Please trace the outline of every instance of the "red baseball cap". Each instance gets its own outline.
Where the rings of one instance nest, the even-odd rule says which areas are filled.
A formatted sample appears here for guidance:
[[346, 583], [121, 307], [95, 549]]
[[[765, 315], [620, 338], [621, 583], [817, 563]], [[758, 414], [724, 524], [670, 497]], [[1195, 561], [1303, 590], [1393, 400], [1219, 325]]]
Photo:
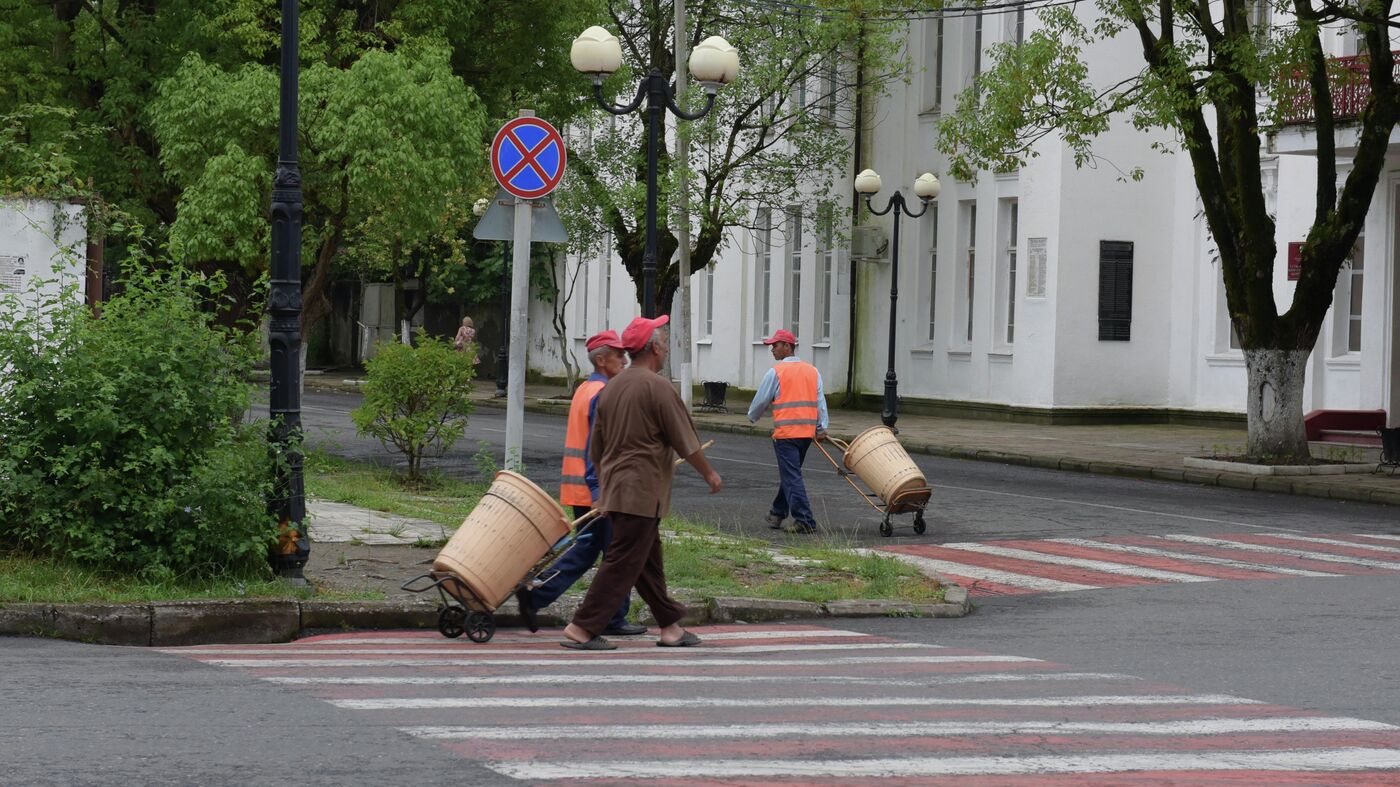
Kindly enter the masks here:
[[779, 329], [769, 338], [764, 340], [762, 344], [771, 345], [780, 342], [787, 343], [795, 347], [798, 343], [796, 336], [786, 329]]
[[611, 330], [606, 330], [589, 337], [586, 343], [586, 350], [590, 353], [595, 350], [602, 347], [607, 347], [620, 350], [625, 349], [621, 339], [615, 331]]
[[641, 349], [656, 328], [666, 325], [669, 321], [669, 315], [662, 315], [653, 319], [642, 317], [635, 318], [623, 331], [621, 342], [623, 347], [630, 352], [636, 352]]

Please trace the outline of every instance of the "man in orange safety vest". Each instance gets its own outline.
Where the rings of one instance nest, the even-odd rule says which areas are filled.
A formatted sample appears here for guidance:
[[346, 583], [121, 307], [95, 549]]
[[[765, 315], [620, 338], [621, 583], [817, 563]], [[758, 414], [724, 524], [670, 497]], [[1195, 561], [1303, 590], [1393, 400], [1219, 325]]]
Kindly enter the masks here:
[[815, 533], [817, 529], [802, 475], [802, 466], [812, 439], [824, 437], [828, 426], [828, 415], [820, 372], [813, 366], [796, 357], [797, 338], [791, 331], [780, 329], [763, 343], [769, 345], [773, 358], [779, 362], [765, 374], [748, 411], [748, 419], [754, 423], [771, 407], [774, 422], [773, 443], [779, 468], [780, 486], [766, 519], [772, 529], [784, 529], [784, 520], [791, 514], [793, 523], [786, 532], [807, 534]]
[[[598, 480], [596, 470], [589, 458], [589, 443], [598, 395], [608, 381], [622, 371], [624, 364], [622, 341], [615, 331], [606, 330], [587, 339], [586, 348], [594, 372], [574, 390], [567, 423], [560, 493], [560, 503], [573, 507], [574, 517], [580, 517], [593, 508], [598, 498]], [[591, 522], [570, 548], [542, 573], [546, 580], [537, 586], [521, 588], [516, 594], [520, 615], [531, 632], [538, 630], [536, 613], [553, 602], [594, 565], [611, 540], [611, 524], [606, 516], [600, 516]], [[610, 636], [646, 634], [647, 627], [627, 621], [631, 600], [629, 592], [604, 632]]]

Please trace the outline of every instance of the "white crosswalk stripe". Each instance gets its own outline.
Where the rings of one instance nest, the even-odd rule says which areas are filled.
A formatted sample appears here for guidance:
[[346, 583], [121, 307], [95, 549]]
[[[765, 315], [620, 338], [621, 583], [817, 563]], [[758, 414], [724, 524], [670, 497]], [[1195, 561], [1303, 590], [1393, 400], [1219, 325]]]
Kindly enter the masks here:
[[1357, 771], [1367, 778], [1400, 767], [1400, 725], [1292, 709], [1230, 694], [1198, 693], [1113, 672], [1082, 672], [1024, 655], [983, 653], [810, 626], [770, 626], [697, 628], [705, 643], [679, 652], [656, 648], [648, 641], [627, 640], [608, 655], [558, 652], [554, 634], [503, 632], [501, 645], [446, 642], [432, 633], [321, 636], [282, 646], [205, 646], [162, 650], [211, 665], [232, 667], [289, 689], [304, 691], [345, 712], [473, 760], [507, 778], [530, 782], [587, 779], [630, 784], [695, 778], [741, 782], [882, 779], [892, 784], [957, 776], [1130, 774], [1135, 783], [1192, 774], [1204, 781], [1281, 781], [1293, 773]]
[[[1400, 545], [1366, 544], [1360, 539], [1380, 536], [1334, 536], [1280, 531], [1276, 533], [1225, 534], [1213, 535], [1179, 534], [1133, 537], [1076, 538], [900, 545], [874, 550], [963, 584], [974, 595], [1008, 595], [1096, 590], [1108, 587], [1160, 583], [1191, 583], [1296, 578], [1336, 578], [1374, 571], [1400, 571]], [[1321, 563], [1336, 566], [1336, 570], [1322, 570]]]

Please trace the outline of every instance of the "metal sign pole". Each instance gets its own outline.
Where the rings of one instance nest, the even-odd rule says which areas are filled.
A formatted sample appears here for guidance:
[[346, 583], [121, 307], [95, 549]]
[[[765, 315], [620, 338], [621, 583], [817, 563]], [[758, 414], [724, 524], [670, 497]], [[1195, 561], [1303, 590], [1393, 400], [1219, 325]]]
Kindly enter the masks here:
[[[507, 412], [504, 465], [506, 469], [521, 473], [524, 467], [523, 450], [524, 403], [526, 349], [528, 339], [529, 271], [532, 218], [532, 206], [529, 200], [516, 198], [514, 212], [509, 361], [507, 384]], [[520, 110], [520, 117], [534, 117], [533, 110]]]

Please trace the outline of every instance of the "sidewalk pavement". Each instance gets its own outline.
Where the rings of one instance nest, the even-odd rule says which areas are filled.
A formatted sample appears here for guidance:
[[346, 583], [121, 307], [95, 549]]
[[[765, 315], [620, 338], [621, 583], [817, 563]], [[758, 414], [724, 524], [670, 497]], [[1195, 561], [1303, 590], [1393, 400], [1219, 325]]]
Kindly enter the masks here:
[[[1354, 472], [1332, 475], [1264, 475], [1185, 466], [1187, 457], [1242, 454], [1246, 439], [1245, 429], [1161, 424], [1094, 425], [1090, 426], [1043, 425], [908, 414], [898, 418], [899, 439], [908, 451], [932, 455], [1090, 473], [1144, 478], [1400, 506], [1400, 474]], [[730, 413], [695, 412], [693, 418], [700, 429], [767, 436], [772, 426], [765, 421], [750, 425], [745, 414], [749, 400], [736, 398], [729, 403]], [[830, 409], [830, 435], [848, 441], [867, 428], [880, 425], [880, 414], [866, 411]], [[526, 385], [526, 410], [566, 415], [569, 394], [561, 385]], [[358, 392], [363, 378], [332, 372], [306, 376], [307, 387]], [[1378, 449], [1345, 447], [1315, 442], [1312, 453], [1318, 457], [1339, 449], [1355, 453], [1358, 464], [1376, 464]], [[479, 406], [504, 408], [504, 399], [494, 398], [494, 386], [485, 380], [472, 395]]]

